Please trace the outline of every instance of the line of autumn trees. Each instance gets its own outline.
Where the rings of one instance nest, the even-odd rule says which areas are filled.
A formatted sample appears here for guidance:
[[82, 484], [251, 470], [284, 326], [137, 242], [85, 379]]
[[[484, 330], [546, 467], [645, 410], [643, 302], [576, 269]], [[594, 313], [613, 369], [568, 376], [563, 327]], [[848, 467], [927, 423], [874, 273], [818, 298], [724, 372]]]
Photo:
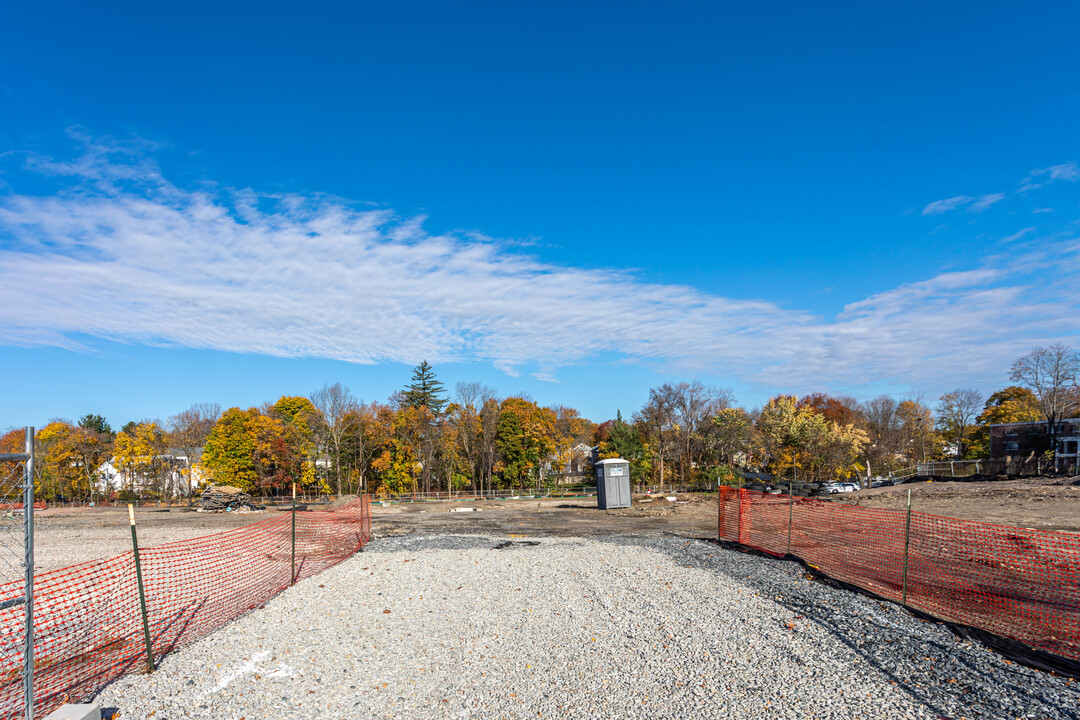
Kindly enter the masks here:
[[[880, 473], [934, 459], [987, 457], [990, 425], [997, 423], [1055, 421], [1080, 414], [1080, 354], [1061, 344], [1035, 350], [1014, 362], [1009, 376], [1016, 383], [984, 398], [976, 391], [962, 388], [940, 396], [933, 409], [915, 395], [898, 400], [886, 394], [865, 402], [817, 393], [801, 397], [778, 395], [753, 411], [735, 406], [732, 392], [696, 381], [662, 385], [649, 391], [648, 401], [626, 421], [622, 416], [596, 425], [568, 406], [545, 407], [522, 395], [504, 398], [478, 383], [458, 383], [451, 398], [426, 361], [415, 368], [411, 383], [384, 403], [359, 401], [341, 384], [328, 385], [307, 397], [286, 396], [271, 404], [245, 409], [198, 404], [166, 421], [130, 422], [115, 434], [100, 415], [86, 415], [77, 424], [55, 419], [37, 433], [38, 458], [35, 466], [39, 494], [47, 499], [91, 499], [102, 492], [96, 470], [108, 460], [130, 481], [129, 493], [173, 498], [186, 492], [188, 478], [233, 485], [258, 495], [286, 494], [294, 481], [310, 492], [400, 492], [532, 488], [565, 482], [582, 444], [597, 447], [599, 458], [622, 457], [630, 461], [634, 480], [655, 485], [735, 482], [737, 467], [818, 481]], [[0, 452], [17, 452], [22, 446], [22, 430], [15, 429], [0, 437]], [[1055, 438], [1046, 436], [1043, 449], [1052, 452]], [[191, 458], [192, 464], [177, 465], [176, 457]], [[587, 482], [592, 474], [587, 462], [582, 469]]]

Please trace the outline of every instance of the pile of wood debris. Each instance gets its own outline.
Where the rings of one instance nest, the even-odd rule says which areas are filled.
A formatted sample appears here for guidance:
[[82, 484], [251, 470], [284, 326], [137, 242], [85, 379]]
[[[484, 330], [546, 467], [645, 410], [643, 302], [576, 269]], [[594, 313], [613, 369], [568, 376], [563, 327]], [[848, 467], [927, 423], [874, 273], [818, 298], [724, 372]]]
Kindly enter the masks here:
[[208, 487], [202, 494], [201, 499], [202, 505], [200, 512], [229, 512], [265, 510], [265, 506], [254, 504], [250, 495], [233, 486], [220, 485]]

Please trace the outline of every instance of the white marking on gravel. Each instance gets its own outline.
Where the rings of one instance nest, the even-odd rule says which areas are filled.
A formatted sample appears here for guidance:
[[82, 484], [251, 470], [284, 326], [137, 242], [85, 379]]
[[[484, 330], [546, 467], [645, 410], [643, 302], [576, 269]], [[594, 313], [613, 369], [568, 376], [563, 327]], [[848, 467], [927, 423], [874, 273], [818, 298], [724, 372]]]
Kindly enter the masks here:
[[263, 651], [254, 654], [251, 659], [242, 663], [237, 667], [225, 674], [213, 688], [203, 694], [203, 698], [223, 690], [236, 679], [242, 675], [252, 673], [256, 670], [258, 663], [265, 659], [269, 654], [269, 652]]
[[283, 665], [279, 665], [278, 669], [268, 674], [267, 677], [273, 679], [295, 678], [295, 675], [291, 666], [281, 664]]

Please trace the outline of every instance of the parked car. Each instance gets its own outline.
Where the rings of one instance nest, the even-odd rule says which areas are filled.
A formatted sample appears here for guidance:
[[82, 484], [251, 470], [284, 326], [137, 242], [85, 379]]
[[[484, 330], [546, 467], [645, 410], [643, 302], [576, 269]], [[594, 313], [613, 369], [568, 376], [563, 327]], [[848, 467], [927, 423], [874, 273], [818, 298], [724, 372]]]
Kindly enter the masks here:
[[861, 489], [858, 483], [850, 482], [838, 482], [834, 483], [829, 483], [823, 487], [823, 491], [829, 494], [853, 492], [857, 491]]

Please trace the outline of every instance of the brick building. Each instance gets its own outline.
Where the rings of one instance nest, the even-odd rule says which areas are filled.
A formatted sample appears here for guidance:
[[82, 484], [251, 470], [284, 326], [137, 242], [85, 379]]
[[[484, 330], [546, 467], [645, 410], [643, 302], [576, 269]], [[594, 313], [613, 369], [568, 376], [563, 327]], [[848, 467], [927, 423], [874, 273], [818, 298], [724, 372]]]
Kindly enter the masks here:
[[[1050, 437], [1048, 421], [995, 424], [989, 426], [990, 438], [990, 458], [994, 460], [1028, 456], [1033, 452], [1040, 454], [1049, 448]], [[1075, 471], [1080, 459], [1080, 417], [1057, 421], [1057, 470], [1065, 470], [1071, 468]]]

